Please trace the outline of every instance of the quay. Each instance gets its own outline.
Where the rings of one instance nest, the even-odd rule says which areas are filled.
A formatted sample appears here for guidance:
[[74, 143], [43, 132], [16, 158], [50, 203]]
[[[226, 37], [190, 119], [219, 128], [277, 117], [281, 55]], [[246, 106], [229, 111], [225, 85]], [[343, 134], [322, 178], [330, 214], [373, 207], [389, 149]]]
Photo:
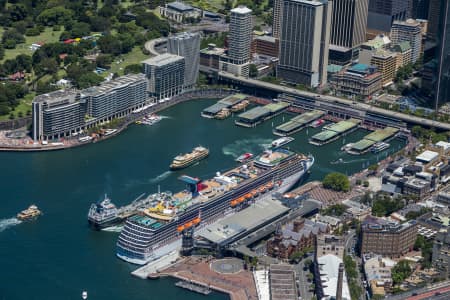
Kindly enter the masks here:
[[391, 127], [387, 127], [381, 130], [377, 130], [367, 135], [362, 139], [351, 146], [346, 152], [350, 154], [357, 155], [363, 154], [367, 152], [377, 143], [388, 141], [393, 138], [399, 131], [399, 129]]
[[311, 110], [313, 111], [306, 112], [293, 118], [289, 121], [278, 126], [273, 130], [273, 134], [281, 136], [286, 136], [297, 132], [301, 130], [316, 120], [325, 115], [324, 111], [315, 110]]
[[238, 115], [237, 119], [235, 122], [236, 125], [249, 128], [254, 127], [259, 124], [263, 122], [280, 114], [290, 106], [290, 104], [286, 102], [281, 101], [279, 102], [274, 102], [261, 107], [260, 106], [256, 107]]
[[357, 129], [361, 121], [356, 119], [351, 118], [347, 120], [341, 121], [335, 124], [324, 127], [323, 131], [314, 135], [309, 139], [309, 143], [315, 145], [320, 146], [331, 142], [336, 140], [342, 136], [344, 136], [352, 132]]
[[[232, 265], [234, 267], [241, 264], [232, 261], [233, 259], [225, 259], [217, 260], [210, 258], [192, 257], [188, 257], [168, 267], [156, 275], [161, 276], [169, 276], [183, 281], [192, 283], [196, 285], [209, 287], [209, 289], [228, 294], [232, 300], [248, 300], [250, 299], [257, 300], [258, 296], [252, 273], [242, 267], [236, 267], [233, 273], [226, 273], [220, 270], [220, 264], [225, 266]], [[215, 267], [219, 265], [219, 268]]]
[[206, 108], [201, 112], [201, 116], [207, 118], [217, 118], [217, 116], [221, 111], [226, 110], [237, 111], [238, 107], [239, 104], [246, 100], [248, 96], [243, 94], [234, 94], [236, 95], [231, 95], [224, 98], [220, 100], [216, 103], [213, 105]]
[[117, 130], [107, 135], [99, 136], [88, 141], [82, 142], [79, 141], [79, 137], [67, 137], [61, 142], [49, 142], [47, 145], [34, 143], [29, 137], [21, 139], [11, 139], [6, 136], [9, 131], [0, 131], [0, 151], [13, 152], [29, 152], [52, 151], [68, 149], [90, 144], [103, 141], [113, 137], [119, 134], [131, 124], [133, 124], [147, 114], [156, 113], [179, 103], [194, 100], [221, 98], [234, 94], [238, 91], [231, 89], [202, 89], [184, 93], [174, 97], [169, 100], [159, 102], [152, 105], [147, 105], [145, 109], [131, 114], [121, 119], [122, 124], [116, 128]]
[[211, 293], [211, 291], [209, 287], [201, 284], [197, 284], [190, 281], [189, 282], [187, 281], [182, 280], [175, 283], [175, 286], [186, 289], [202, 294], [207, 295]]

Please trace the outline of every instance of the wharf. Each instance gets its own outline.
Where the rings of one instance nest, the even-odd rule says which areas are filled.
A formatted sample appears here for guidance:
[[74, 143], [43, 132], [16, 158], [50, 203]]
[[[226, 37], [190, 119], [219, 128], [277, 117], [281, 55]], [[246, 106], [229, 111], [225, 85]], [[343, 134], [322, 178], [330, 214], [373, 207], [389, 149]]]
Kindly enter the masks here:
[[337, 139], [342, 136], [346, 135], [352, 132], [357, 129], [361, 121], [356, 119], [351, 118], [347, 120], [341, 121], [335, 124], [324, 127], [322, 132], [315, 135], [309, 139], [309, 143], [311, 144], [320, 146], [331, 142]]
[[202, 294], [207, 295], [211, 293], [211, 291], [208, 286], [205, 286], [201, 284], [195, 284], [195, 283], [182, 280], [176, 283], [175, 282], [175, 286], [186, 289]]
[[377, 143], [387, 141], [394, 137], [398, 133], [399, 129], [391, 127], [387, 127], [383, 129], [377, 130], [367, 135], [362, 139], [354, 144], [352, 146], [346, 153], [357, 155], [363, 154], [370, 150], [371, 147]]
[[[160, 271], [170, 266], [177, 261], [180, 257], [178, 248], [169, 253], [156, 259], [141, 267], [132, 272], [131, 274], [142, 279], [153, 278], [158, 278]], [[181, 241], [178, 241], [178, 245], [181, 246]]]
[[248, 96], [244, 94], [235, 94], [226, 97], [220, 100], [216, 103], [206, 108], [201, 112], [201, 116], [207, 118], [215, 118], [217, 114], [223, 110], [224, 109], [230, 109], [235, 105], [240, 103], [245, 100]]
[[311, 110], [313, 111], [306, 112], [293, 118], [289, 121], [283, 124], [276, 127], [273, 131], [274, 135], [284, 136], [292, 134], [301, 130], [305, 127], [321, 117], [325, 114], [323, 111], [317, 110]]
[[271, 103], [266, 105], [262, 107], [256, 107], [250, 110], [240, 114], [234, 124], [241, 126], [246, 127], [254, 127], [259, 124], [281, 113], [291, 105], [286, 102], [277, 102], [275, 103]]

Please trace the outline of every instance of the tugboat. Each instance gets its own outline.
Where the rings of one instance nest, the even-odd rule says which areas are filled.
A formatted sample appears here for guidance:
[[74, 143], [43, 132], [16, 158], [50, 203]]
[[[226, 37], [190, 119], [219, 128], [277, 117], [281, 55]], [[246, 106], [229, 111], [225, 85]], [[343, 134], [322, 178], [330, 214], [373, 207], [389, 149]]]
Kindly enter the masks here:
[[185, 168], [205, 158], [209, 155], [209, 150], [204, 147], [200, 146], [195, 148], [194, 149], [191, 153], [182, 154], [175, 157], [170, 167], [171, 170], [177, 170]]
[[42, 214], [42, 213], [38, 208], [36, 205], [31, 205], [25, 210], [24, 210], [17, 214], [17, 219], [23, 221], [30, 220], [35, 218]]
[[253, 158], [253, 154], [251, 153], [245, 153], [241, 155], [235, 160], [238, 162], [242, 163], [249, 160]]
[[120, 223], [121, 219], [117, 216], [118, 210], [117, 208], [105, 194], [105, 198], [100, 202], [91, 205], [88, 214], [88, 221], [91, 226], [97, 229], [101, 229], [115, 224]]

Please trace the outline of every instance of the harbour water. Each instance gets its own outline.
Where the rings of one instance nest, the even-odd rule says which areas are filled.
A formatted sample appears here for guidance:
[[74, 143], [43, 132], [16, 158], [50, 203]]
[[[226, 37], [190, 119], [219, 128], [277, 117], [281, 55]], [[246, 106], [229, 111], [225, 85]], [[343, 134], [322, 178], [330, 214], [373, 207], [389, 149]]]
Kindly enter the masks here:
[[[232, 117], [223, 121], [201, 118], [200, 113], [202, 109], [212, 104], [208, 99], [180, 104], [161, 113], [166, 118], [153, 126], [132, 126], [122, 134], [104, 142], [62, 151], [41, 153], [0, 153], [1, 170], [0, 175], [0, 300], [43, 299], [80, 299], [83, 289], [88, 291], [89, 299], [102, 300], [129, 299], [200, 299], [205, 297], [173, 286], [175, 280], [165, 279], [154, 281], [136, 279], [129, 274], [137, 267], [121, 261], [115, 257], [116, 230], [96, 232], [87, 228], [87, 212], [91, 203], [101, 199], [105, 193], [118, 205], [126, 204], [144, 192], [149, 193], [156, 192], [159, 184], [161, 191], [169, 190], [176, 191], [185, 187], [176, 178], [182, 174], [207, 178], [235, 164], [234, 159], [244, 152], [258, 153], [276, 137], [272, 133], [272, 122], [274, 127], [289, 119], [288, 115], [281, 115], [254, 128], [243, 128], [234, 125]], [[339, 150], [343, 144], [358, 141], [368, 132], [360, 130], [325, 146], [319, 147], [308, 144], [307, 138], [322, 129], [309, 128], [294, 135], [296, 139], [288, 145], [291, 149], [314, 154], [316, 161], [307, 180], [321, 180], [328, 172], [337, 171], [350, 175], [387, 156], [388, 151], [396, 151], [404, 145], [398, 140], [392, 141], [389, 149], [376, 155], [369, 153], [358, 157], [347, 155]], [[198, 145], [209, 147], [210, 153], [208, 158], [187, 169], [173, 172], [169, 171], [169, 165], [176, 154], [188, 152]], [[32, 222], [19, 222], [13, 217], [34, 202], [43, 212], [43, 216]], [[227, 299], [227, 295], [211, 292], [208, 299]]]

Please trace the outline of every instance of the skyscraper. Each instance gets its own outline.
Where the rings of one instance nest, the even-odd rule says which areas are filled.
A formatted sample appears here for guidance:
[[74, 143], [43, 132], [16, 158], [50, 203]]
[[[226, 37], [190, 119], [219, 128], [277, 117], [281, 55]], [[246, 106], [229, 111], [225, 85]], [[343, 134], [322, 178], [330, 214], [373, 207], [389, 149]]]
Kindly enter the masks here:
[[280, 59], [277, 71], [277, 76], [288, 82], [304, 84], [311, 87], [315, 87], [325, 83], [327, 79], [328, 52], [329, 48], [330, 32], [332, 1], [322, 0], [283, 0], [280, 45]]
[[273, 9], [273, 17], [272, 32], [272, 36], [278, 39], [280, 38], [281, 24], [282, 12], [282, 8], [283, 0], [274, 0]]
[[428, 16], [430, 3], [430, 0], [413, 0], [412, 4], [412, 8], [411, 17], [414, 19], [423, 19], [428, 20]]
[[389, 32], [392, 24], [394, 20], [405, 20], [410, 17], [410, 15], [412, 8], [412, 0], [370, 0], [369, 5], [368, 22], [367, 27], [370, 29], [376, 30], [384, 32]]
[[436, 93], [437, 97], [436, 102], [436, 111], [439, 104], [450, 102], [450, 4], [448, 0], [443, 0], [441, 3], [441, 14], [440, 29], [438, 33], [438, 41], [440, 41], [438, 55], [439, 55], [438, 60], [438, 75]]
[[240, 6], [231, 10], [229, 31], [228, 48], [228, 55], [234, 64], [241, 64], [249, 61], [250, 57], [252, 34], [253, 27], [252, 26], [252, 10], [244, 6]]
[[169, 37], [168, 42], [168, 52], [185, 58], [185, 64], [184, 85], [185, 89], [189, 89], [193, 88], [196, 83], [198, 76], [199, 71], [200, 55], [200, 35], [197, 33], [184, 32], [179, 34]]
[[333, 0], [332, 19], [331, 24], [329, 54], [329, 61], [332, 63], [344, 65], [349, 63], [358, 56], [358, 46], [365, 42], [365, 35], [367, 23], [368, 7], [368, 0]]
[[391, 30], [391, 39], [393, 44], [396, 45], [400, 44], [402, 42], [409, 42], [412, 50], [411, 61], [414, 64], [421, 55], [422, 51], [422, 40], [421, 25], [417, 20], [409, 19], [405, 21], [394, 21]]
[[159, 100], [175, 96], [183, 92], [184, 88], [184, 82], [185, 66], [184, 57], [167, 53], [165, 53], [142, 61], [144, 68], [144, 73], [147, 79], [148, 85], [148, 90], [149, 94]]

